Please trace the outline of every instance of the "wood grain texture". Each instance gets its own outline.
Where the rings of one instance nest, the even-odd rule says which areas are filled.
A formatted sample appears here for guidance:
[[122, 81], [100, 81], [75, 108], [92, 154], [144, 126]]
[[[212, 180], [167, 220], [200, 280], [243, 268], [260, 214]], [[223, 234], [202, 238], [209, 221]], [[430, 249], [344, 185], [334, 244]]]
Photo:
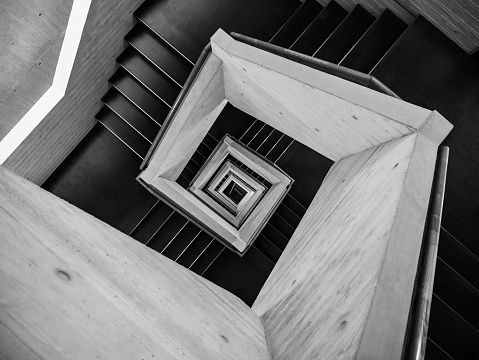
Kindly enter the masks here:
[[31, 1], [23, 0], [7, 0], [0, 3], [0, 27], [2, 34], [0, 41], [0, 62], [2, 66], [0, 70], [0, 141], [51, 85], [55, 69], [73, 1], [74, 0], [54, 0], [50, 1], [42, 0]]
[[270, 359], [261, 320], [238, 298], [89, 215], [5, 169], [0, 167], [0, 284], [2, 290], [0, 294], [0, 357], [30, 359], [91, 359], [95, 358], [118, 359], [139, 359], [143, 358], [180, 359]]
[[7, 160], [3, 165], [37, 184], [42, 184], [96, 123], [94, 116], [101, 108], [100, 96], [108, 91], [108, 79], [115, 71], [115, 58], [119, 56], [124, 48], [123, 38], [134, 24], [133, 11], [141, 4], [143, 0], [122, 0], [115, 2], [103, 0], [97, 0], [92, 2], [82, 38], [65, 96], [34, 131], [27, 138]]
[[356, 359], [401, 359], [406, 332], [412, 297], [425, 226], [427, 213], [434, 174], [435, 163], [437, 154], [437, 145], [419, 133], [416, 140], [398, 203], [393, 226], [390, 230], [390, 238], [378, 281], [377, 286], [368, 316], [357, 355]]
[[[476, 0], [336, 0], [341, 6], [350, 11], [358, 4], [362, 6], [377, 17], [380, 14], [387, 8], [407, 24], [411, 23], [417, 15], [421, 15], [425, 17], [452, 40], [467, 52], [469, 52], [479, 47], [479, 7]], [[321, 4], [325, 6], [330, 0], [317, 0]]]
[[157, 176], [174, 181], [178, 178], [187, 163], [196, 150], [223, 109], [227, 102], [224, 91], [222, 62], [215, 54], [210, 54], [176, 114], [157, 136], [154, 143], [159, 143], [148, 166], [141, 175], [142, 179], [147, 182]]
[[421, 126], [431, 113], [430, 111], [327, 74], [233, 40], [220, 29], [212, 38], [212, 49], [223, 61], [226, 97], [232, 105], [274, 127], [334, 161], [413, 132]]
[[[253, 308], [263, 319], [274, 359], [401, 359], [396, 350], [402, 346], [405, 329], [402, 325], [407, 320], [411, 292], [419, 250], [434, 166], [434, 158], [430, 158], [430, 150], [437, 148], [421, 135], [412, 134], [340, 160], [331, 169], [276, 266], [259, 294]], [[418, 137], [422, 137], [430, 147], [426, 153], [417, 150]]]

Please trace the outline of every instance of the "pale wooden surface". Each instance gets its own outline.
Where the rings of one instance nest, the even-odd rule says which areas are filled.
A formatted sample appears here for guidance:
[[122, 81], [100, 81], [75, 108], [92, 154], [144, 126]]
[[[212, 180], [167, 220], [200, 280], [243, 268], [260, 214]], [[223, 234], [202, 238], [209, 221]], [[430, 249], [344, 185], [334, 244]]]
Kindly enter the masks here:
[[438, 146], [418, 132], [413, 152], [409, 162], [395, 216], [394, 223], [390, 231], [389, 241], [371, 308], [367, 319], [356, 359], [372, 360], [389, 359], [401, 359], [407, 324], [409, 314], [423, 236], [433, 179]]
[[163, 136], [150, 161], [149, 165], [141, 175], [142, 179], [148, 182], [156, 175], [174, 181], [178, 178], [186, 165], [227, 103], [224, 92], [222, 62], [215, 54], [210, 54], [194, 82], [175, 116], [163, 131], [154, 139], [156, 144], [165, 130], [167, 135]]
[[[382, 11], [387, 8], [402, 20], [408, 24], [412, 23], [416, 15], [422, 15], [426, 18], [440, 30], [467, 52], [479, 47], [479, 4], [477, 0], [336, 0], [339, 4], [350, 12], [356, 4], [360, 4], [376, 17], [380, 15]], [[329, 0], [316, 0], [324, 6], [330, 2]]]
[[101, 96], [108, 91], [108, 79], [115, 71], [115, 59], [124, 49], [124, 43], [123, 38], [134, 25], [133, 12], [144, 0], [120, 0], [116, 1], [96, 0], [92, 2], [82, 38], [65, 96], [36, 129], [35, 129], [3, 165], [37, 184], [42, 184], [96, 123], [94, 116], [101, 108]]
[[224, 82], [226, 98], [234, 106], [276, 128], [334, 161], [411, 133], [420, 128], [431, 114], [430, 110], [425, 109], [294, 62], [236, 41], [219, 29], [211, 39], [213, 53], [223, 60]]
[[93, 359], [98, 357], [108, 359], [270, 359], [261, 321], [245, 304], [236, 297], [96, 219], [4, 169], [0, 167], [0, 358], [23, 359]]
[[0, 27], [2, 34], [0, 41], [0, 141], [51, 85], [73, 0], [1, 0], [0, 5]]
[[[263, 320], [274, 359], [400, 359], [401, 349], [410, 302], [410, 298], [419, 251], [434, 165], [430, 150], [437, 148], [421, 135], [413, 134], [340, 160], [331, 169], [276, 266], [261, 291], [253, 307]], [[418, 135], [432, 146], [425, 153], [418, 149]]]

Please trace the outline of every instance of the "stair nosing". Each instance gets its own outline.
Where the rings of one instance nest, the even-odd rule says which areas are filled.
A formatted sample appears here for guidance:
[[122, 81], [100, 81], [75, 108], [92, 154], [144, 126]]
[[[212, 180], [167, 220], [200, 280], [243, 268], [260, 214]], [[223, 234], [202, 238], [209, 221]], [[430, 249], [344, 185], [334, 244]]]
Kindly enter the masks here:
[[216, 241], [216, 239], [212, 238], [210, 242], [208, 244], [201, 252], [196, 258], [188, 267], [189, 270], [191, 270], [191, 268], [198, 260], [202, 255], [208, 248], [213, 242], [214, 241]]
[[306, 1], [302, 3], [284, 23], [276, 32], [270, 39], [268, 42], [269, 43], [279, 34], [288, 23], [300, 10], [304, 5], [306, 2]]
[[153, 121], [160, 127], [161, 130], [162, 125], [157, 121], [150, 115], [141, 107], [137, 104], [132, 99], [113, 83], [110, 83], [112, 87], [113, 87], [126, 98], [137, 108]]
[[223, 252], [226, 248], [225, 245], [214, 258], [210, 263], [202, 272], [200, 276], [202, 276], [203, 277], [205, 273], [211, 266], [216, 260]]
[[162, 249], [160, 253], [163, 254], [163, 253], [172, 243], [186, 226], [186, 225], [191, 222], [188, 220], [186, 220], [185, 224], [183, 224], [179, 230], [177, 232], [170, 240], [166, 246]]
[[123, 121], [127, 124], [142, 137], [151, 145], [152, 143], [152, 141], [151, 141], [137, 129], [126, 119], [121, 115], [107, 103], [104, 103], [105, 107], [106, 106], [114, 113]]
[[[327, 42], [340, 28], [349, 18], [355, 9], [357, 7], [359, 6], [363, 7], [359, 4], [357, 4], [355, 8], [352, 11], [348, 13], [348, 14], [333, 31], [323, 42], [319, 47], [314, 53], [312, 56], [312, 57], [316, 57], [315, 56], [319, 51]], [[367, 31], [369, 28], [364, 31], [367, 32]], [[366, 8], [365, 11], [367, 11]]]
[[168, 41], [162, 36], [159, 34], [144, 21], [139, 17], [134, 14], [135, 18], [139, 21], [145, 26], [149, 29], [174, 51], [192, 65], [194, 66], [196, 64], [192, 61], [185, 55], [175, 47]]
[[371, 74], [381, 62], [392, 50], [396, 44], [403, 36], [411, 25], [412, 23], [411, 24], [407, 24], [407, 26], [404, 30], [400, 35], [393, 43], [383, 55], [376, 63], [373, 67], [368, 73], [368, 75], [372, 75]]
[[176, 258], [174, 261], [177, 262], [179, 259], [191, 245], [195, 240], [201, 233], [203, 231], [200, 227], [200, 229], [196, 235], [194, 236], [190, 242]]
[[141, 159], [143, 160], [144, 158], [139, 154], [120, 137], [102, 121], [99, 119], [97, 119], [99, 123], [103, 126], [111, 133], [128, 148], [134, 153]]
[[162, 102], [170, 109], [172, 108], [172, 105], [169, 104], [157, 94], [150, 88], [141, 80], [127, 68], [122, 64], [121, 63], [117, 63], [126, 71], [138, 82], [144, 87], [152, 94], [156, 97]]
[[437, 260], [438, 259], [445, 265], [457, 276], [463, 281], [465, 282], [468, 287], [470, 287], [473, 292], [477, 293], [478, 298], [479, 296], [479, 289], [478, 289], [471, 283], [460, 274], [451, 266], [444, 260], [439, 256], [437, 256]]
[[145, 243], [146, 246], [153, 238], [164, 225], [176, 212], [175, 210], [171, 210], [173, 211], [168, 216], [157, 229], [150, 237]]
[[433, 291], [433, 297], [437, 298], [440, 301], [457, 317], [469, 328], [470, 328], [477, 338], [478, 340], [479, 338], [479, 331], [474, 326], [455, 310], [445, 301]]
[[162, 68], [158, 65], [151, 59], [145, 54], [136, 46], [132, 43], [128, 41], [128, 44], [133, 48], [146, 59], [154, 66], [159, 70], [167, 77], [176, 85], [181, 89], [184, 87], [180, 84]]
[[160, 201], [161, 200], [157, 198], [157, 201], [153, 205], [147, 212], [143, 217], [128, 234], [128, 236], [131, 236], [136, 229], [141, 225], [146, 218], [156, 206]]

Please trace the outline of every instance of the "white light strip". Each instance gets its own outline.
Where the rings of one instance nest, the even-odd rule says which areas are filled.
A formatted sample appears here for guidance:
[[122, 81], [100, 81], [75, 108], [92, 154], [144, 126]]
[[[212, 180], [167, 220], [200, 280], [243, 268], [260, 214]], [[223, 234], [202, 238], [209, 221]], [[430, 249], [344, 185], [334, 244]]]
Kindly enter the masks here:
[[52, 85], [12, 129], [0, 142], [0, 164], [3, 164], [8, 158], [62, 98], [65, 94], [67, 86], [75, 59], [90, 6], [92, 0], [74, 0], [70, 14], [65, 34], [53, 79]]

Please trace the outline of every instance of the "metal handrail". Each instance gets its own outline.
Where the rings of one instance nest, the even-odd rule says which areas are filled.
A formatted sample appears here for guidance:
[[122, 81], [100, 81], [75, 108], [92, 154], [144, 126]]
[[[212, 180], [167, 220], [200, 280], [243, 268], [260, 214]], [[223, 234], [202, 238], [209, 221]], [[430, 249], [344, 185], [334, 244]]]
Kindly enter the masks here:
[[406, 359], [411, 360], [420, 360], [424, 359], [426, 348], [430, 311], [433, 292], [434, 279], [442, 214], [449, 153], [449, 147], [440, 147], [438, 158], [438, 163], [435, 175], [435, 183], [432, 195], [428, 223], [428, 230], [424, 244], [422, 268], [418, 278], [416, 295], [413, 314], [411, 320], [411, 329]]
[[282, 57], [289, 59], [307, 66], [361, 85], [399, 99], [401, 98], [376, 78], [374, 76], [357, 71], [303, 54], [276, 45], [233, 32], [230, 35], [236, 40], [269, 52]]

